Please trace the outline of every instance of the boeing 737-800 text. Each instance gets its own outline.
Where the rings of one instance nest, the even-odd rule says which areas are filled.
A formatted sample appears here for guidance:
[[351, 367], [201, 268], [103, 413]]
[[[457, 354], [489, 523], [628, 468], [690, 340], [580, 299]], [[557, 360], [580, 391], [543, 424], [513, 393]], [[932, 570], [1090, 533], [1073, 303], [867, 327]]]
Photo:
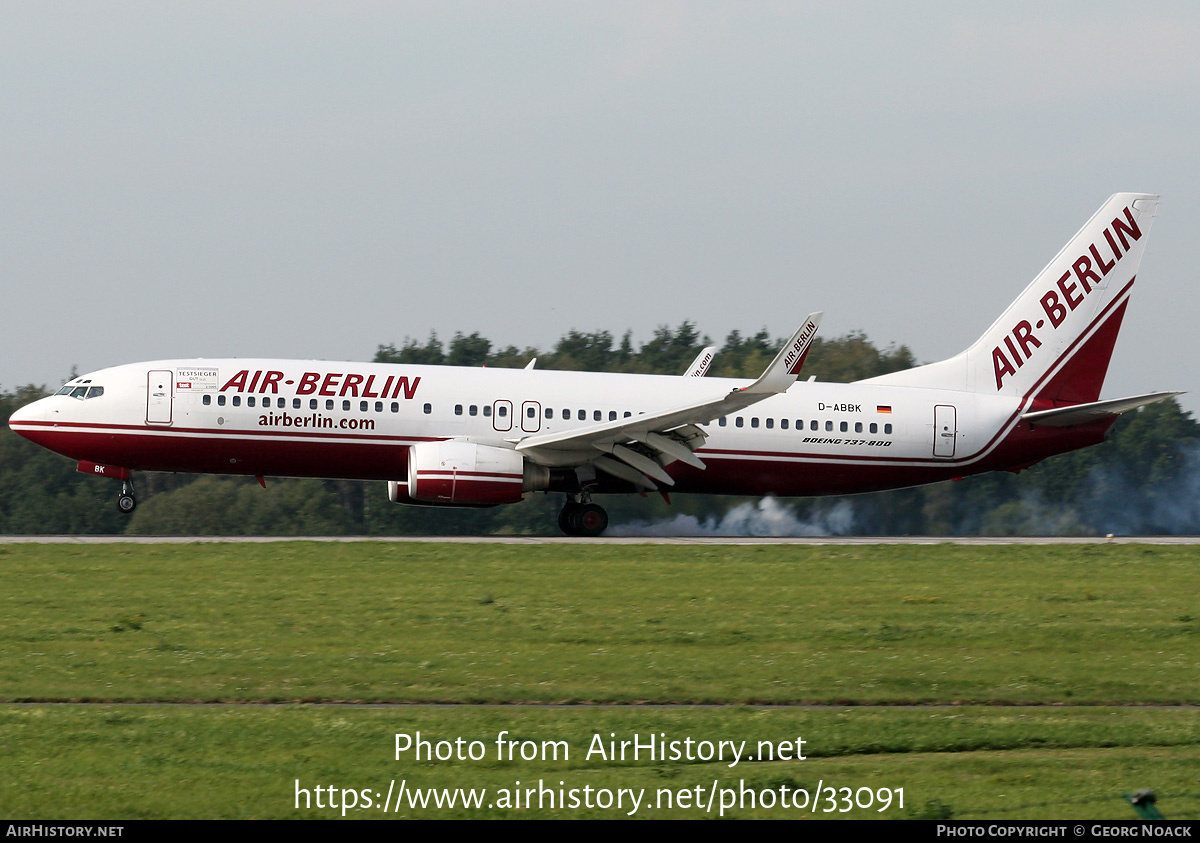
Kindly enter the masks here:
[[954, 358], [849, 384], [797, 380], [822, 314], [810, 315], [756, 381], [704, 377], [713, 349], [705, 349], [683, 377], [263, 359], [166, 360], [107, 368], [72, 380], [56, 393], [14, 412], [8, 424], [20, 435], [78, 462], [79, 471], [121, 480], [120, 509], [135, 508], [130, 471], [154, 471], [385, 480], [393, 502], [429, 506], [475, 507], [517, 503], [532, 492], [559, 492], [567, 497], [558, 522], [568, 535], [598, 535], [607, 527], [607, 514], [593, 499], [598, 494], [648, 491], [791, 496], [850, 493], [910, 486], [1000, 469], [1015, 470], [1056, 454], [1099, 443], [1119, 413], [1178, 393], [1160, 392], [1113, 400], [1098, 399], [1158, 201], [1152, 194], [1116, 194], [1105, 204], [975, 343]]

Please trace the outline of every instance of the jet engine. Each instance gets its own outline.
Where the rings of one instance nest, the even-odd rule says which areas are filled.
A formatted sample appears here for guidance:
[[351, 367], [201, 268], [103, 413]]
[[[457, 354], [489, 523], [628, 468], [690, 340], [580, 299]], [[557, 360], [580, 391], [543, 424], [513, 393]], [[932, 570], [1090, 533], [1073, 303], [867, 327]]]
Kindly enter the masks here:
[[397, 481], [389, 482], [389, 499], [394, 502], [420, 505], [477, 507], [520, 502], [525, 492], [549, 489], [550, 474], [548, 469], [526, 461], [522, 455], [513, 449], [454, 440], [419, 443], [409, 448], [407, 484]]

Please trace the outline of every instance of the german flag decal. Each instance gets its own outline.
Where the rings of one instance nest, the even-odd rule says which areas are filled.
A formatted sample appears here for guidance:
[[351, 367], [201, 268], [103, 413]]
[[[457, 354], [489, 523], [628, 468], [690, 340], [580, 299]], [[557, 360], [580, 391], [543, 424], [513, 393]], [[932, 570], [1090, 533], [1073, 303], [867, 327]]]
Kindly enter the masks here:
[[891, 405], [877, 405], [877, 413], [884, 414], [892, 414], [892, 409]]

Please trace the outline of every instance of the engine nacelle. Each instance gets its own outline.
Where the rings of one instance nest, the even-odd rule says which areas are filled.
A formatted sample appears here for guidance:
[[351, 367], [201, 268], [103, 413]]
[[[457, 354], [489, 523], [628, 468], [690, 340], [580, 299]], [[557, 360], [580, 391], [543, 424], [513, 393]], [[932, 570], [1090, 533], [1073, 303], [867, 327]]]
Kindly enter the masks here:
[[435, 502], [420, 500], [413, 498], [407, 494], [407, 481], [388, 481], [388, 498], [391, 502], [408, 506], [435, 508], [464, 509], [481, 509], [490, 508], [492, 504], [471, 504]]
[[398, 482], [389, 483], [389, 496], [394, 502], [454, 506], [486, 506], [515, 503], [522, 500], [524, 492], [544, 490], [549, 486], [549, 471], [544, 467], [529, 463], [514, 449], [453, 440], [420, 443], [409, 448], [407, 489]]

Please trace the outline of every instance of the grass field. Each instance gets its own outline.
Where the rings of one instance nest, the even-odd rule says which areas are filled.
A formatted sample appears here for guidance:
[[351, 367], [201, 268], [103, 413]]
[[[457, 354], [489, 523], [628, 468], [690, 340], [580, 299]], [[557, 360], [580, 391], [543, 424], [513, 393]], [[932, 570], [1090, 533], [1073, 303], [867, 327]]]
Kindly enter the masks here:
[[[1200, 572], [1197, 550], [1176, 546], [768, 546], [328, 544], [1, 546], [0, 703], [0, 812], [11, 817], [251, 817], [341, 816], [341, 811], [315, 805], [313, 787], [332, 787], [380, 802], [389, 787], [487, 788], [490, 809], [404, 808], [397, 816], [626, 816], [626, 807], [502, 807], [500, 792], [539, 783], [553, 791], [629, 788], [694, 800], [738, 788], [775, 794], [824, 786], [872, 788], [872, 808], [833, 813], [833, 817], [1134, 818], [1120, 794], [1153, 786], [1168, 817], [1200, 817], [1200, 709], [1131, 707], [1196, 704], [1200, 682]], [[634, 739], [668, 741], [745, 742], [744, 755], [804, 738], [804, 760], [619, 759], [601, 756], [593, 741]], [[396, 732], [430, 739], [479, 741], [479, 760], [395, 758]], [[518, 704], [495, 707], [332, 708], [297, 704], [329, 701]], [[828, 816], [818, 809], [744, 804], [724, 816]], [[672, 802], [673, 813], [642, 803], [635, 816], [707, 816], [705, 810]], [[497, 735], [503, 731], [538, 758], [498, 758]], [[745, 704], [730, 708], [655, 708], [648, 703]], [[902, 788], [904, 801], [879, 812], [876, 797]], [[286, 704], [182, 707], [188, 701]], [[75, 700], [114, 703], [79, 708], [40, 704]], [[350, 810], [346, 816], [384, 816], [375, 806]], [[777, 707], [800, 702], [832, 706], [816, 710]], [[559, 750], [559, 760], [543, 758], [542, 741]], [[573, 703], [565, 708], [527, 707], [531, 703]]]

